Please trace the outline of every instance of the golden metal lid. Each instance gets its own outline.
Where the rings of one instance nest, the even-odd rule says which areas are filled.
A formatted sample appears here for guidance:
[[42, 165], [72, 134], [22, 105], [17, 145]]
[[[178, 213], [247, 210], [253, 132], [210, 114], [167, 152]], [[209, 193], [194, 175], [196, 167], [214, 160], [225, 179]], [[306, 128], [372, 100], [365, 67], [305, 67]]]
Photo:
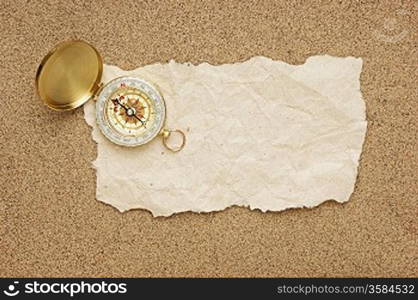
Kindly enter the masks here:
[[36, 79], [36, 86], [38, 94], [48, 107], [59, 111], [75, 109], [88, 101], [99, 90], [103, 67], [102, 59], [96, 49], [88, 43], [79, 40], [63, 42], [59, 44], [45, 56], [37, 70]]

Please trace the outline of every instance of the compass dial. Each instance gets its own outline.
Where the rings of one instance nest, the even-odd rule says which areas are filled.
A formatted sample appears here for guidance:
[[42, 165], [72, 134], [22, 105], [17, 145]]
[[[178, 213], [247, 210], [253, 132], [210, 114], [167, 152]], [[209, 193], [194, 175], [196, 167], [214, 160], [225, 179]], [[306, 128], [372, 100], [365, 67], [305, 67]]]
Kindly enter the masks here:
[[138, 146], [147, 143], [157, 136], [161, 130], [165, 119], [165, 103], [160, 93], [150, 84], [143, 80], [132, 77], [120, 77], [106, 84], [98, 96], [96, 106], [96, 117], [99, 127], [104, 135], [111, 141], [119, 145], [126, 146]]

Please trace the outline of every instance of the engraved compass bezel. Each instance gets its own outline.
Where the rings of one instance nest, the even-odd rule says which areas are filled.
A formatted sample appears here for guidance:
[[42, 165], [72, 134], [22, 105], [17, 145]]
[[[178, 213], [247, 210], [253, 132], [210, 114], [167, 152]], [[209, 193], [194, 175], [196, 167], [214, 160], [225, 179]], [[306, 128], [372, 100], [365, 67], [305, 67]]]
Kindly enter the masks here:
[[[136, 77], [125, 76], [116, 78], [105, 84], [97, 96], [96, 107], [96, 119], [98, 126], [105, 137], [109, 139], [112, 142], [120, 146], [133, 147], [141, 146], [150, 142], [161, 132], [165, 124], [166, 112], [166, 105], [163, 96], [155, 86], [143, 79], [138, 78]], [[115, 131], [109, 123], [106, 114], [106, 102], [109, 101], [109, 97], [121, 88], [121, 84], [124, 84], [125, 86], [134, 88], [147, 95], [152, 102], [155, 110], [155, 120], [150, 128], [149, 128], [142, 134], [138, 136], [127, 136]]]

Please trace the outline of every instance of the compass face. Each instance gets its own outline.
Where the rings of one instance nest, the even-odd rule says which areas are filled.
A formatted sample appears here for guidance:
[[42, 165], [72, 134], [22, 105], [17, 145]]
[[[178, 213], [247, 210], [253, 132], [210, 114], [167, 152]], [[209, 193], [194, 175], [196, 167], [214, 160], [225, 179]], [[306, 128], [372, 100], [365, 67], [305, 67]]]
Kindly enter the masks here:
[[161, 130], [165, 119], [165, 103], [160, 93], [150, 84], [143, 80], [132, 77], [120, 77], [106, 84], [98, 96], [96, 106], [96, 117], [98, 125], [104, 135], [111, 141], [119, 145], [126, 146], [139, 146], [147, 143], [157, 136]]

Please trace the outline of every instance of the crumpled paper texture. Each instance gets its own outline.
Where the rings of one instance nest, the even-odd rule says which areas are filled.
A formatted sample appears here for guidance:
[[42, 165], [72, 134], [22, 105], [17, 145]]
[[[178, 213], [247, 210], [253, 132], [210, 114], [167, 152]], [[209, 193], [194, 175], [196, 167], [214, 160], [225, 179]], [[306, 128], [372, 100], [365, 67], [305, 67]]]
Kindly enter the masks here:
[[331, 199], [341, 202], [347, 201], [353, 191], [357, 175], [358, 164], [366, 131], [365, 106], [360, 90], [361, 59], [352, 57], [340, 58], [325, 56], [315, 56], [307, 59], [303, 65], [292, 65], [262, 57], [255, 57], [245, 62], [215, 66], [205, 63], [197, 65], [175, 63], [149, 65], [130, 71], [124, 71], [115, 66], [104, 65], [103, 83], [120, 76], [135, 76], [150, 81], [159, 87], [165, 99], [167, 107], [166, 127], [186, 131], [187, 145], [181, 152], [175, 154], [165, 150], [159, 137], [146, 145], [134, 148], [125, 148], [112, 144], [100, 132], [95, 123], [95, 104], [92, 100], [84, 106], [86, 122], [93, 127], [92, 135], [98, 146], [98, 155], [93, 164], [97, 172], [97, 199], [122, 211], [139, 208], [148, 210], [155, 216], [167, 216], [185, 211], [202, 212], [218, 211], [234, 205], [243, 206], [264, 211], [276, 211], [298, 207], [312, 207]]

